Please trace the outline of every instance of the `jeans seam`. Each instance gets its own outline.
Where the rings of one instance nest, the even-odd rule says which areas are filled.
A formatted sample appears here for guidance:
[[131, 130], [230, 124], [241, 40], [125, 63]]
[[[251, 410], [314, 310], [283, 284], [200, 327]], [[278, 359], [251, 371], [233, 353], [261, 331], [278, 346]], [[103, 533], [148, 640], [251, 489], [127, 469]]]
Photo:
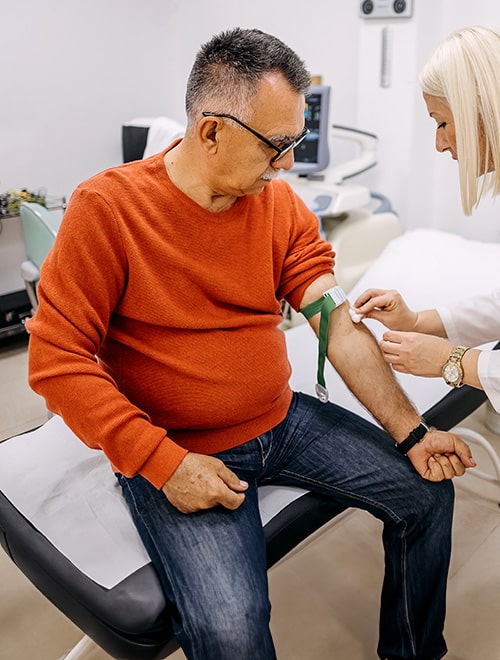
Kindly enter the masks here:
[[369, 498], [343, 489], [326, 484], [324, 482], [309, 478], [285, 469], [280, 473], [283, 475], [288, 476], [314, 486], [318, 486], [331, 492], [341, 495], [346, 495], [359, 501], [373, 506], [378, 509], [383, 511], [389, 515], [394, 522], [398, 523], [403, 522], [403, 519], [398, 516], [390, 509], [384, 505]]
[[404, 535], [407, 525], [404, 520], [402, 530], [400, 536], [402, 547], [402, 579], [404, 607], [404, 613], [405, 623], [412, 653], [415, 658], [416, 654], [416, 643], [410, 621], [408, 601], [407, 569], [407, 564], [406, 560], [407, 554], [407, 544]]
[[[256, 436], [256, 440], [259, 446], [259, 447], [263, 472], [266, 467], [268, 461], [268, 457], [271, 452], [271, 447], [267, 453], [266, 451], [261, 436]], [[270, 436], [270, 445], [273, 439], [272, 433], [272, 429], [265, 434]]]

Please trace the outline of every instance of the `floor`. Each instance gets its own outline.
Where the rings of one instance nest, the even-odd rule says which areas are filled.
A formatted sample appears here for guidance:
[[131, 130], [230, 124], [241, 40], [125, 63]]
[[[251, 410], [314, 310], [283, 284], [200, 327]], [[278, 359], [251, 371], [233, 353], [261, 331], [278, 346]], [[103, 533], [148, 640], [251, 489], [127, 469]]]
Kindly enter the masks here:
[[[269, 575], [273, 607], [272, 627], [279, 660], [376, 660], [378, 606], [383, 564], [379, 523], [366, 514], [357, 512], [347, 516], [273, 568]], [[446, 635], [450, 651], [446, 660], [500, 660], [500, 527], [499, 488], [493, 483], [477, 479], [470, 474], [456, 481], [457, 500], [454, 530], [454, 548], [449, 583]], [[0, 551], [0, 660], [57, 660], [63, 657], [81, 637], [81, 632], [37, 592], [5, 555]], [[0, 440], [29, 429], [45, 421], [46, 413], [43, 401], [30, 391], [26, 383], [27, 358], [25, 341], [16, 341], [0, 346]], [[483, 406], [466, 421], [466, 426], [484, 433], [500, 452], [500, 436], [489, 432], [484, 423], [488, 410]], [[474, 453], [481, 469], [490, 470], [489, 459], [482, 449], [475, 448]], [[96, 648], [84, 656], [88, 660], [103, 660], [110, 657]], [[170, 658], [180, 660], [185, 656], [179, 651]]]

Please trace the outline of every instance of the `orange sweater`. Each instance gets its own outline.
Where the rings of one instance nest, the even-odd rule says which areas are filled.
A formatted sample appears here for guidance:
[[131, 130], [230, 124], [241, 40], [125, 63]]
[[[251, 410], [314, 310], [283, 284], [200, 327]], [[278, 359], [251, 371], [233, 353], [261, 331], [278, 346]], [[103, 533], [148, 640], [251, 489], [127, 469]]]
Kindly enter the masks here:
[[307, 286], [318, 277], [333, 270], [333, 256], [330, 246], [319, 238], [317, 220], [284, 181], [276, 180], [260, 195], [240, 198], [229, 211], [214, 214], [201, 208], [170, 182], [160, 155], [105, 171], [80, 185], [71, 197], [54, 247], [43, 266], [38, 292], [41, 306], [30, 323], [30, 385], [87, 445], [103, 450], [115, 469], [128, 476], [140, 473], [160, 489], [188, 451], [210, 454], [240, 444], [272, 428], [285, 417], [291, 398], [285, 340], [281, 330], [280, 299], [285, 298], [297, 309]]

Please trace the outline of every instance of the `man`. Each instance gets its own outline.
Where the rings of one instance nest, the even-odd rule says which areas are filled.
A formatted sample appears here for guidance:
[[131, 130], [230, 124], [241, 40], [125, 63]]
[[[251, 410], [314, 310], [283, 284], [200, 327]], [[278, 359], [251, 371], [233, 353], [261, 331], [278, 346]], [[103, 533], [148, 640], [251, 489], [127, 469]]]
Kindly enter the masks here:
[[[55, 247], [44, 266], [39, 290], [40, 308], [30, 324], [30, 383], [88, 446], [102, 448], [115, 469], [142, 538], [175, 610], [175, 632], [188, 659], [274, 659], [263, 533], [257, 504], [257, 485], [274, 483], [305, 487], [367, 510], [383, 521], [387, 568], [382, 596], [380, 657], [438, 659], [447, 651], [442, 634], [453, 500], [452, 478], [474, 464], [467, 446], [455, 435], [427, 429], [397, 384], [367, 328], [353, 324], [334, 278], [332, 248], [319, 238], [316, 218], [277, 175], [293, 165], [293, 148], [304, 136], [304, 99], [310, 75], [297, 55], [276, 38], [256, 30], [235, 29], [216, 36], [200, 49], [189, 78], [186, 97], [187, 128], [185, 137], [158, 155], [106, 171], [81, 184], [72, 196]], [[328, 359], [388, 433], [333, 404], [290, 391], [285, 340], [279, 326], [281, 298], [308, 314], [312, 327], [327, 341]], [[396, 450], [394, 440], [404, 444], [405, 457]]]

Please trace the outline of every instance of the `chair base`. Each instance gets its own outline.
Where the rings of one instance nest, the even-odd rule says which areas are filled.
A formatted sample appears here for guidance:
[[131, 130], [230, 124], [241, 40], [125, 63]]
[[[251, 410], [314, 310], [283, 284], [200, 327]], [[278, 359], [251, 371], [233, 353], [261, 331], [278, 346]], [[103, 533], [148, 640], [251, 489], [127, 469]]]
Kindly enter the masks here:
[[72, 650], [60, 659], [63, 660], [85, 660], [87, 657], [89, 652], [91, 652], [99, 648], [88, 636], [84, 636], [75, 646]]

